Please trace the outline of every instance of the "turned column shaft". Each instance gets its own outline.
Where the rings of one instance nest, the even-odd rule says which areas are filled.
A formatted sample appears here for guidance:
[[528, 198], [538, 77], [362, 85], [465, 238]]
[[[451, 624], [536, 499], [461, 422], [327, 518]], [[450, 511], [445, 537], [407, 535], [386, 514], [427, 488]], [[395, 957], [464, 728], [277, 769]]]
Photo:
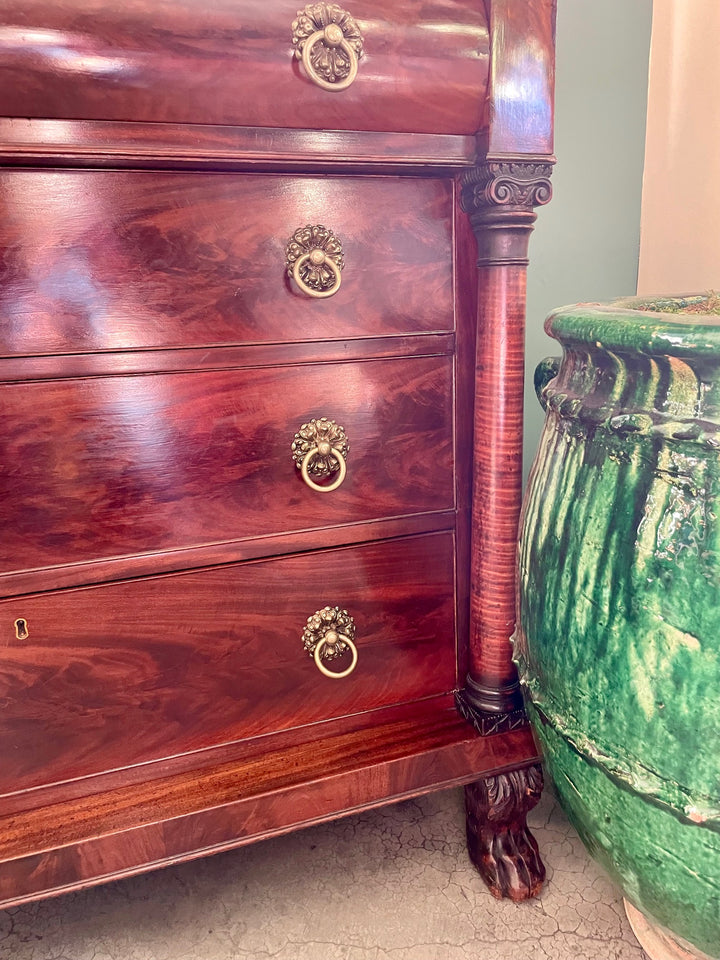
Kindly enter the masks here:
[[522, 494], [522, 459], [526, 277], [529, 238], [536, 216], [533, 208], [550, 200], [549, 164], [523, 161], [489, 161], [466, 177], [462, 198], [478, 242], [478, 305], [474, 421], [473, 490], [472, 494], [469, 671], [463, 696], [470, 714], [517, 715], [523, 708], [509, 640], [514, 630], [517, 538]]
[[510, 637], [515, 627], [515, 573], [516, 545], [522, 490], [522, 443], [525, 305], [525, 267], [492, 265], [480, 267], [480, 315], [478, 320], [474, 423], [474, 439], [470, 632], [470, 677], [491, 696], [495, 691], [498, 708], [512, 706], [503, 702], [516, 686], [516, 673], [511, 658]]

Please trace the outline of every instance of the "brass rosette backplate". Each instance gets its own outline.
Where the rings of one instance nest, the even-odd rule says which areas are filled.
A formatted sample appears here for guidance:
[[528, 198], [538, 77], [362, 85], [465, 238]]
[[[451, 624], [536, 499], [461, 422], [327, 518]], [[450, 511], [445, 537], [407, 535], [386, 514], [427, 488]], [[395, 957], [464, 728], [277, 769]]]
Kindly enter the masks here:
[[308, 78], [317, 85], [328, 91], [340, 91], [347, 88], [356, 78], [359, 60], [363, 54], [363, 38], [355, 19], [337, 4], [319, 2], [309, 4], [297, 14], [297, 18], [292, 25], [292, 41], [295, 48], [295, 57], [302, 62]]
[[301, 469], [307, 454], [314, 449], [315, 455], [307, 462], [307, 472], [313, 476], [323, 478], [337, 472], [341, 465], [331, 451], [335, 449], [347, 460], [349, 445], [343, 426], [324, 418], [313, 419], [301, 425], [292, 442], [292, 455], [297, 468]]
[[304, 226], [294, 231], [286, 246], [286, 265], [288, 277], [295, 280], [301, 290], [309, 296], [328, 297], [335, 293], [340, 285], [340, 273], [344, 268], [345, 264], [342, 246], [333, 231], [321, 224]]
[[344, 638], [352, 643], [355, 638], [355, 625], [354, 621], [347, 611], [337, 607], [326, 606], [309, 617], [303, 632], [302, 638], [304, 647], [310, 656], [314, 656], [316, 645], [325, 639], [329, 633], [333, 638], [333, 643], [325, 642], [321, 655], [323, 660], [333, 660], [343, 655], [349, 648]]

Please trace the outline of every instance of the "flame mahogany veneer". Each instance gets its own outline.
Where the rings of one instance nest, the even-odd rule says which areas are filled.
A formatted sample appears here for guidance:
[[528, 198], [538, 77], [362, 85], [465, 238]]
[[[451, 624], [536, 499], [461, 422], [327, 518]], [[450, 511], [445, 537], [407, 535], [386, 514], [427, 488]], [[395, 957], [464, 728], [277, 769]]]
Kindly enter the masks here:
[[[162, 866], [449, 785], [466, 784], [469, 852], [494, 895], [523, 899], [537, 892], [545, 873], [524, 819], [542, 788], [537, 750], [523, 713], [512, 659], [515, 545], [520, 502], [525, 267], [535, 207], [548, 201], [551, 158], [554, 0], [347, 0], [366, 44], [356, 80], [343, 92], [321, 90], [293, 57], [291, 31], [298, 0], [220, 0], [209, 8], [184, 0], [158, 5], [147, 0], [27, 0], [3, 4], [0, 55], [4, 117], [0, 118], [0, 525], [0, 905], [6, 906]], [[345, 262], [340, 290], [324, 300], [305, 296], [286, 273], [285, 243], [304, 224], [325, 224], [341, 239]], [[314, 416], [342, 423], [348, 437], [347, 477], [331, 494], [311, 491], [291, 458], [294, 433]], [[347, 610], [355, 620], [358, 665], [346, 678], [327, 679], [302, 646], [306, 618], [327, 605]]]
[[[0, 199], [8, 215], [4, 227], [3, 283], [0, 289], [0, 308], [8, 321], [3, 330], [3, 354], [71, 354], [113, 350], [359, 338], [446, 331], [454, 329], [452, 250], [453, 183], [446, 180], [410, 178], [324, 178], [271, 175], [71, 171], [49, 173], [19, 170], [0, 174]], [[341, 288], [333, 298], [318, 301], [302, 295], [283, 275], [286, 242], [295, 230], [321, 215], [341, 233], [345, 259], [357, 269], [344, 271]], [[28, 223], [42, 223], [42, 235], [28, 231]]]

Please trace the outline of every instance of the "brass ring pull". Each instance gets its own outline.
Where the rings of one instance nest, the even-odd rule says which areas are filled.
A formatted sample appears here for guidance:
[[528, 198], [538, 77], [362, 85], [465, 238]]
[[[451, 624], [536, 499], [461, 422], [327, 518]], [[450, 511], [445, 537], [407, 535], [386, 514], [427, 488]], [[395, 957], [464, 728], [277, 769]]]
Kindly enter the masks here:
[[[357, 665], [358, 659], [358, 651], [354, 642], [355, 624], [353, 619], [346, 610], [336, 607], [326, 606], [308, 618], [302, 637], [305, 650], [312, 656], [317, 667], [323, 675], [333, 679], [341, 679], [351, 674]], [[351, 654], [351, 664], [343, 671], [331, 671], [322, 660], [333, 660], [345, 654], [349, 650]]]
[[[357, 76], [358, 66], [358, 58], [352, 47], [344, 37], [341, 29], [336, 24], [329, 24], [326, 28], [317, 31], [310, 36], [304, 45], [302, 53], [302, 62], [306, 72], [312, 81], [323, 89], [335, 92], [343, 90], [350, 86]], [[330, 49], [339, 48], [346, 54], [348, 61], [347, 75], [343, 78], [332, 82], [325, 79], [315, 70], [312, 60], [312, 52], [315, 45], [321, 42]]]
[[323, 89], [333, 92], [344, 90], [351, 85], [357, 76], [359, 59], [363, 52], [363, 39], [357, 24], [349, 14], [335, 3], [309, 3], [303, 11], [299, 11], [292, 26], [296, 57], [300, 60], [309, 79]]
[[[324, 493], [331, 492], [339, 487], [346, 477], [349, 446], [344, 428], [333, 421], [323, 417], [303, 424], [295, 435], [292, 444], [293, 459], [305, 483], [313, 490]], [[314, 478], [328, 477], [335, 473], [339, 475], [329, 484], [318, 484]]]
[[[327, 256], [321, 249], [315, 249], [310, 252], [302, 255], [296, 260], [292, 269], [293, 278], [298, 286], [306, 295], [316, 298], [326, 298], [334, 295], [339, 289], [341, 282], [340, 269], [332, 258]], [[315, 289], [304, 282], [301, 273], [301, 267], [309, 261], [315, 267], [326, 265], [334, 275], [334, 282], [327, 289], [321, 290]]]
[[[301, 466], [301, 474], [305, 482], [310, 488], [319, 492], [331, 492], [339, 487], [344, 480], [347, 472], [346, 462], [341, 452], [336, 448], [331, 446], [325, 441], [320, 441], [319, 445], [309, 450], [303, 459]], [[331, 484], [325, 485], [316, 484], [309, 474], [309, 468], [312, 461], [317, 457], [326, 457], [330, 455], [334, 456], [339, 465], [339, 475]]]
[[[317, 667], [323, 675], [333, 679], [340, 679], [346, 677], [354, 671], [358, 661], [358, 653], [357, 648], [351, 639], [345, 635], [337, 634], [333, 631], [329, 631], [316, 645], [313, 654], [314, 661]], [[327, 668], [321, 661], [322, 654], [326, 647], [333, 647], [339, 640], [348, 646], [351, 652], [352, 657], [351, 664], [343, 671], [334, 672]]]
[[287, 243], [285, 252], [287, 273], [292, 278], [303, 293], [313, 298], [326, 298], [335, 295], [341, 286], [341, 271], [345, 266], [342, 245], [331, 229], [319, 224], [309, 225], [296, 229]]

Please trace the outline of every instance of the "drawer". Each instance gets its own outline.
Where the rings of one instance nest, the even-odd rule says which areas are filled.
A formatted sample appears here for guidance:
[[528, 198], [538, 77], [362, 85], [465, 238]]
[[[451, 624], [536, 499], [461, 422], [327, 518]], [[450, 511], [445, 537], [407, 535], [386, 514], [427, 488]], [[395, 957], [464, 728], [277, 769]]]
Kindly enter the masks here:
[[[325, 178], [248, 175], [94, 171], [5, 171], [0, 174], [0, 349], [2, 355], [57, 354], [140, 348], [341, 339], [453, 330], [452, 182], [435, 179], [403, 178]], [[337, 292], [322, 299], [306, 295], [287, 274], [286, 246], [296, 230], [309, 224], [329, 227], [341, 243], [344, 263]]]
[[[0, 792], [12, 791], [178, 754], [244, 738], [450, 691], [456, 686], [452, 534], [444, 533], [283, 558], [0, 602]], [[344, 609], [354, 618], [357, 665], [351, 675], [335, 680], [322, 675], [302, 644], [307, 618], [328, 605]], [[328, 668], [343, 670], [350, 664], [347, 653]]]
[[[363, 47], [355, 80], [344, 90], [327, 91], [316, 84], [294, 55], [293, 24], [304, 4], [298, 0], [215, 0], [202, 5], [195, 0], [175, 0], [172, 5], [143, 0], [123, 5], [93, 0], [3, 0], [0, 40], [0, 81], [5, 116], [228, 125], [474, 134], [480, 127], [488, 80], [488, 33], [484, 3], [455, 0], [343, 0], [342, 6], [356, 22], [352, 32], [345, 31], [354, 47], [360, 32]], [[312, 50], [312, 56], [348, 58], [343, 52], [324, 51], [322, 41]]]
[[[161, 551], [450, 508], [454, 505], [452, 432], [453, 358], [445, 356], [140, 376], [120, 376], [0, 385], [0, 573]], [[318, 492], [305, 484], [293, 458], [292, 442], [298, 430], [312, 419], [326, 417], [344, 428], [349, 446], [345, 481], [333, 492]], [[338, 472], [310, 480], [321, 484], [338, 479]]]

